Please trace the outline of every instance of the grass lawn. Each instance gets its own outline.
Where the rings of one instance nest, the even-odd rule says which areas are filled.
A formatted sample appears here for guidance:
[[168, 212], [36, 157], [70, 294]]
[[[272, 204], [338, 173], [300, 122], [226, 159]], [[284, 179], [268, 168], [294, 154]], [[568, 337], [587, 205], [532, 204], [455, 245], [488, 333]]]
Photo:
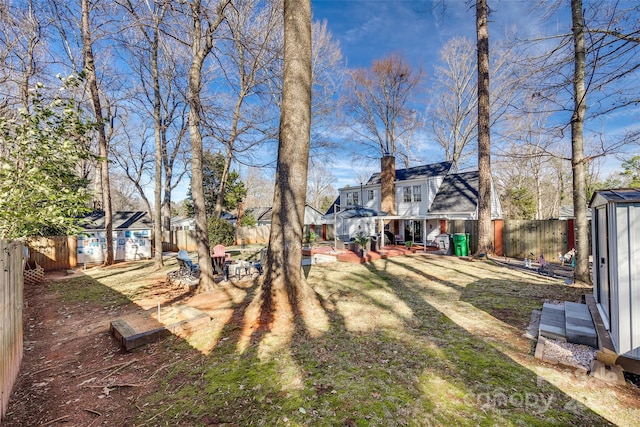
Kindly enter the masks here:
[[[389, 426], [398, 425], [635, 425], [640, 418], [640, 393], [631, 386], [612, 386], [559, 367], [541, 363], [533, 357], [534, 343], [522, 337], [533, 309], [539, 309], [545, 299], [576, 301], [591, 289], [577, 288], [500, 267], [488, 261], [469, 262], [452, 257], [414, 256], [392, 258], [363, 265], [339, 263], [314, 265], [305, 271], [323, 312], [296, 318], [285, 333], [252, 334], [246, 320], [251, 300], [257, 296], [258, 283], [229, 283], [215, 295], [199, 294], [181, 302], [208, 312], [214, 319], [210, 328], [194, 331], [188, 336], [167, 338], [163, 350], [176, 353], [176, 360], [163, 376], [158, 376], [155, 392], [143, 395], [136, 405], [145, 410], [137, 415], [139, 425]], [[104, 286], [122, 296], [109, 301], [113, 306], [143, 299], [151, 289], [149, 267], [125, 270], [87, 270], [92, 282], [77, 278], [57, 285], [70, 298], [105, 300]], [[84, 280], [86, 285], [79, 288], [77, 280]], [[167, 271], [176, 267], [168, 263]]]

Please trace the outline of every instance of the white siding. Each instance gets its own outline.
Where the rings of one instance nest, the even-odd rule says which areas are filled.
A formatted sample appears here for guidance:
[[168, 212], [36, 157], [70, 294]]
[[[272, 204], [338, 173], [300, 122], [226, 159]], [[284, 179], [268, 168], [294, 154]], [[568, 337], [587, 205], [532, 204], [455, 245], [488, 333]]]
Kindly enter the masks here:
[[[397, 214], [403, 216], [413, 216], [426, 215], [429, 207], [435, 196], [435, 193], [432, 189], [429, 181], [412, 181], [396, 182], [396, 204]], [[413, 200], [413, 186], [420, 186], [421, 201], [417, 202], [404, 202], [404, 188], [409, 187], [411, 192], [411, 196]]]
[[617, 278], [612, 283], [611, 295], [616, 296], [612, 301], [612, 319], [620, 319], [612, 322], [612, 336], [617, 344], [619, 353], [634, 358], [640, 358], [640, 263], [637, 258], [640, 253], [640, 204], [617, 204], [615, 211], [615, 225], [617, 229], [615, 241], [610, 243], [615, 246], [616, 261], [610, 259], [610, 266], [617, 269]]
[[425, 209], [424, 213], [427, 214], [436, 196], [438, 190], [444, 179], [444, 176], [440, 176], [433, 178], [429, 178], [426, 183], [426, 187], [428, 196], [426, 202]]

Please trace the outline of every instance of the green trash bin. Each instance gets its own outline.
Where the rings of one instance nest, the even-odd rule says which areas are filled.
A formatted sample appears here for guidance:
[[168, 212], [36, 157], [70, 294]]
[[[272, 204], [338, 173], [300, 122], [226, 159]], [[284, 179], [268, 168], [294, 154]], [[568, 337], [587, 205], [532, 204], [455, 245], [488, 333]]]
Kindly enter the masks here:
[[462, 233], [457, 233], [453, 235], [453, 239], [454, 251], [456, 256], [467, 256], [468, 254], [467, 238], [466, 234]]

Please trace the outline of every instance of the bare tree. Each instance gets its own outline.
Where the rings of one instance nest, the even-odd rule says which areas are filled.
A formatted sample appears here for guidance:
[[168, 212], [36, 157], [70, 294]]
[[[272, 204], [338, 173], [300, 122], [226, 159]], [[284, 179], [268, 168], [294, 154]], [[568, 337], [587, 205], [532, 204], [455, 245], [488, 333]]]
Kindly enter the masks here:
[[115, 143], [110, 146], [115, 161], [122, 171], [122, 173], [132, 184], [140, 197], [148, 212], [152, 212], [151, 205], [144, 190], [150, 182], [147, 180], [147, 176], [152, 174], [152, 168], [154, 161], [152, 152], [148, 149], [149, 143], [149, 138], [144, 129], [140, 130], [139, 134], [132, 136], [128, 134], [132, 130], [125, 126], [123, 134], [120, 138], [121, 144]]
[[585, 255], [589, 253], [588, 242], [588, 226], [586, 212], [587, 205], [586, 196], [585, 161], [584, 154], [583, 127], [586, 111], [585, 70], [585, 56], [584, 23], [581, 0], [572, 0], [571, 4], [573, 31], [574, 53], [574, 77], [573, 82], [574, 104], [574, 110], [571, 120], [571, 134], [572, 156], [574, 213], [576, 222], [577, 233], [576, 246], [576, 253], [575, 274], [576, 279], [586, 283], [591, 283], [588, 265], [588, 259]]
[[370, 69], [358, 69], [350, 71], [345, 86], [344, 102], [347, 113], [353, 121], [352, 129], [364, 145], [380, 155], [388, 154], [405, 160], [409, 154], [402, 149], [401, 141], [411, 135], [421, 121], [415, 120], [416, 110], [414, 103], [419, 99], [421, 93], [420, 88], [425, 75], [422, 69], [414, 70], [400, 54], [392, 54], [383, 59], [374, 61]]
[[327, 165], [323, 162], [313, 162], [312, 158], [312, 166], [309, 170], [308, 174], [307, 195], [306, 202], [320, 211], [327, 198], [331, 199], [332, 203], [335, 198], [336, 190], [334, 186], [336, 179], [332, 174]]
[[[493, 158], [497, 160], [498, 167], [493, 169], [494, 176], [500, 180], [500, 192], [503, 194], [530, 190], [535, 199], [535, 208], [533, 216], [524, 215], [522, 219], [543, 219], [558, 216], [560, 204], [566, 193], [565, 183], [567, 174], [564, 166], [569, 166], [570, 155], [562, 144], [557, 144], [557, 136], [549, 133], [547, 124], [551, 114], [546, 111], [544, 103], [526, 96], [522, 102], [525, 108], [512, 110], [506, 115], [504, 125], [500, 135], [504, 141], [500, 149], [493, 152]], [[535, 103], [535, 107], [526, 103]]]
[[[624, 148], [637, 143], [640, 133], [637, 126], [621, 132], [606, 132], [608, 119], [614, 114], [622, 114], [638, 101], [638, 77], [640, 70], [637, 59], [640, 48], [640, 40], [637, 25], [637, 6], [629, 6], [624, 2], [589, 2], [585, 7], [580, 0], [572, 0], [570, 4], [572, 23], [572, 31], [528, 41], [532, 52], [520, 56], [528, 61], [520, 69], [529, 73], [522, 83], [535, 83], [529, 90], [537, 100], [542, 100], [564, 119], [552, 130], [562, 138], [570, 127], [571, 139], [571, 161], [573, 176], [573, 200], [576, 223], [576, 280], [590, 282], [588, 267], [588, 243], [589, 229], [586, 217], [587, 199], [586, 170], [596, 158], [618, 153]], [[552, 19], [567, 3], [554, 0], [538, 2], [539, 12]], [[596, 143], [588, 154], [585, 150], [585, 140]]]
[[131, 180], [123, 174], [112, 171], [110, 176], [112, 203], [115, 212], [124, 211], [137, 211], [146, 210], [147, 208], [146, 204], [138, 197], [138, 192]]
[[94, 58], [93, 47], [92, 32], [90, 26], [90, 7], [89, 0], [81, 0], [82, 17], [81, 22], [84, 68], [85, 71], [96, 123], [96, 129], [98, 138], [99, 154], [101, 158], [100, 169], [100, 174], [102, 194], [102, 205], [105, 215], [106, 251], [104, 265], [111, 265], [114, 261], [114, 252], [112, 235], [113, 231], [112, 208], [111, 195], [109, 179], [109, 165], [108, 161], [109, 155], [108, 141], [106, 133], [101, 99], [99, 90]]
[[478, 163], [479, 177], [478, 200], [478, 254], [493, 254], [491, 211], [491, 176], [490, 153], [491, 148], [490, 139], [490, 101], [489, 78], [489, 46], [488, 23], [488, 9], [486, 0], [476, 0], [476, 15], [478, 87]]
[[[442, 48], [439, 53], [441, 65], [435, 66], [434, 79], [430, 92], [430, 101], [427, 111], [427, 128], [432, 137], [444, 150], [446, 160], [451, 160], [464, 165], [476, 152], [478, 99], [477, 94], [477, 47], [471, 39], [460, 37], [452, 37]], [[513, 61], [512, 50], [505, 46], [499, 45], [491, 50], [491, 129], [495, 134], [495, 129], [508, 111], [508, 107], [516, 93], [518, 86], [511, 80], [510, 65]]]
[[[213, 132], [215, 138], [225, 147], [224, 158], [224, 166], [217, 193], [215, 208], [213, 214], [216, 219], [221, 217], [232, 162], [236, 156], [254, 149], [256, 145], [272, 137], [273, 133], [269, 128], [269, 103], [270, 97], [262, 95], [260, 88], [268, 85], [265, 80], [272, 77], [267, 71], [277, 59], [277, 54], [272, 48], [281, 28], [281, 10], [279, 2], [262, 2], [254, 0], [243, 0], [235, 3], [227, 14], [225, 21], [230, 36], [227, 43], [222, 43], [220, 54], [215, 56], [223, 62], [219, 65], [224, 72], [230, 103], [229, 108], [221, 108]], [[224, 113], [230, 111], [230, 116]]]
[[[310, 148], [312, 155], [324, 154], [323, 149], [327, 148], [331, 149], [334, 145], [327, 138], [328, 131], [334, 124], [333, 118], [339, 107], [338, 93], [341, 89], [345, 74], [345, 65], [339, 43], [333, 39], [326, 22], [312, 22], [312, 76], [313, 80], [312, 97], [312, 122]], [[282, 40], [276, 40], [273, 49], [277, 52], [279, 61], [272, 63], [270, 73], [273, 77], [267, 80], [273, 103], [280, 107], [282, 102], [283, 65], [282, 56]]]
[[43, 25], [41, 21], [43, 17], [36, 13], [37, 4], [32, 0], [19, 3], [3, 2], [0, 6], [0, 60], [3, 65], [0, 69], [0, 84], [3, 89], [0, 111], [6, 115], [10, 114], [9, 108], [19, 104], [27, 111], [30, 107], [30, 90], [35, 82], [31, 81], [36, 75], [45, 76], [41, 74], [43, 66], [42, 59], [43, 51], [47, 43], [43, 36]]
[[271, 205], [273, 201], [273, 192], [274, 186], [273, 177], [269, 178], [265, 173], [267, 171], [273, 173], [273, 169], [269, 169], [254, 167], [248, 167], [242, 177], [242, 181], [244, 182], [247, 189], [247, 194], [244, 200], [245, 208], [266, 207]]
[[[265, 311], [267, 316], [276, 308], [276, 304], [284, 304], [287, 295], [289, 304], [295, 313], [303, 287], [306, 283], [301, 267], [302, 255], [303, 224], [311, 124], [312, 64], [311, 27], [311, 7], [310, 0], [284, 0], [284, 84], [283, 89], [276, 180], [266, 274], [262, 287]], [[274, 296], [281, 299], [276, 303], [273, 302]]]
[[199, 0], [193, 0], [188, 3], [189, 14], [192, 26], [191, 43], [192, 60], [189, 71], [188, 98], [189, 107], [188, 120], [188, 127], [191, 140], [192, 154], [192, 162], [191, 166], [192, 178], [191, 189], [195, 214], [196, 236], [197, 242], [200, 272], [199, 291], [212, 291], [215, 286], [213, 275], [213, 269], [208, 240], [207, 221], [203, 183], [203, 151], [202, 122], [203, 114], [201, 97], [202, 83], [202, 72], [206, 58], [212, 51], [215, 39], [214, 35], [217, 29], [224, 19], [224, 12], [230, 0], [222, 0], [215, 9], [215, 19], [210, 14], [210, 10]]

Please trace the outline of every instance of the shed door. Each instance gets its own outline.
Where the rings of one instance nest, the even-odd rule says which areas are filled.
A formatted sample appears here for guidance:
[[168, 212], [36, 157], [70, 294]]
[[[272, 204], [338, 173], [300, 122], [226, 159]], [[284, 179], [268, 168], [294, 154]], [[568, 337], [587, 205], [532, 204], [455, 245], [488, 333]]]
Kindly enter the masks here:
[[606, 212], [605, 206], [596, 208], [597, 231], [596, 229], [597, 239], [596, 252], [594, 262], [594, 268], [597, 268], [597, 272], [598, 300], [610, 326], [610, 293], [609, 278], [608, 255], [608, 234]]

